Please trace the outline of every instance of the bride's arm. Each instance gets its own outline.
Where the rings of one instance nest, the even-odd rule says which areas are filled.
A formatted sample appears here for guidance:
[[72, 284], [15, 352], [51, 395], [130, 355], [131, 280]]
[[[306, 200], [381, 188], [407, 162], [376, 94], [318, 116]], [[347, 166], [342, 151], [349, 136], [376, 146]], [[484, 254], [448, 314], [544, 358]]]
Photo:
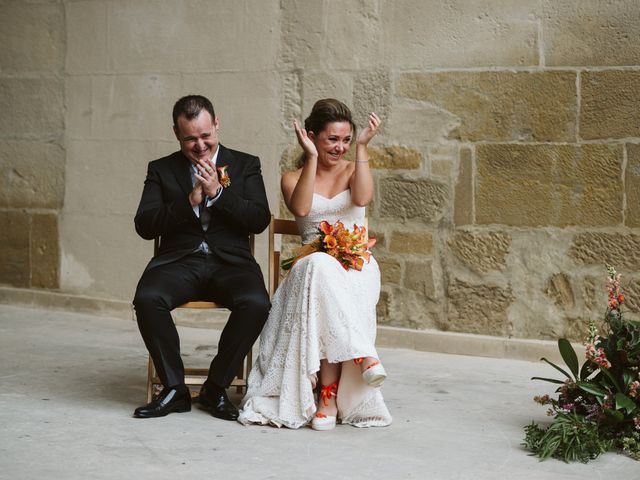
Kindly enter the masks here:
[[311, 207], [314, 189], [317, 164], [317, 151], [313, 142], [309, 139], [305, 130], [300, 128], [294, 120], [294, 127], [299, 142], [304, 150], [305, 160], [302, 169], [298, 171], [286, 173], [282, 178], [281, 183], [281, 187], [285, 202], [289, 210], [295, 215], [299, 217], [304, 217], [309, 214]]
[[359, 206], [367, 206], [372, 200], [374, 191], [373, 180], [369, 164], [369, 157], [367, 149], [368, 142], [376, 135], [380, 122], [380, 118], [374, 112], [369, 115], [369, 125], [363, 129], [356, 140], [356, 156], [355, 167], [350, 180], [350, 186], [352, 202]]

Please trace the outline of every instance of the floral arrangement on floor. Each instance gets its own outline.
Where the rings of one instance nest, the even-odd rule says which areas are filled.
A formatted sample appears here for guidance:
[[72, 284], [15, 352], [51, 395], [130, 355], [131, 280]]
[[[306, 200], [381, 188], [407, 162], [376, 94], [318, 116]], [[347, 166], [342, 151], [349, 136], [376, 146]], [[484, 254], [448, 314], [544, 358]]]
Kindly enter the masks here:
[[287, 272], [300, 259], [314, 252], [325, 252], [338, 260], [345, 270], [351, 268], [361, 272], [365, 261], [369, 262], [370, 256], [368, 251], [376, 242], [375, 238], [368, 239], [366, 228], [354, 224], [353, 230], [349, 230], [339, 221], [332, 225], [325, 221], [321, 221], [318, 228], [318, 238], [310, 243], [301, 246], [297, 254], [293, 257], [281, 261], [281, 268]]
[[547, 395], [534, 397], [534, 401], [549, 407], [547, 414], [553, 418], [551, 425], [544, 429], [534, 422], [525, 428], [525, 437], [523, 445], [542, 460], [550, 457], [563, 460], [587, 462], [612, 449], [622, 450], [636, 460], [640, 460], [640, 322], [623, 319], [623, 307], [625, 299], [620, 283], [620, 276], [613, 267], [607, 266], [608, 306], [599, 332], [594, 322], [590, 322], [588, 335], [585, 344], [585, 362], [580, 368], [577, 356], [569, 341], [563, 338], [558, 341], [560, 353], [568, 369], [562, 368], [545, 358], [541, 359], [563, 374], [566, 378], [562, 380], [538, 377], [531, 378], [558, 384], [557, 399]]

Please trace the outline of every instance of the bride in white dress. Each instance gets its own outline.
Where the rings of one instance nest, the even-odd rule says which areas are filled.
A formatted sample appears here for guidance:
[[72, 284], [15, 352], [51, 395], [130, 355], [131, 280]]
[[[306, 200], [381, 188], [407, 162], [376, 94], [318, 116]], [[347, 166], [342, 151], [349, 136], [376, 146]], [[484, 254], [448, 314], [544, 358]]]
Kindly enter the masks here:
[[[386, 376], [374, 345], [376, 332], [376, 309], [380, 288], [380, 272], [374, 257], [359, 271], [353, 269], [345, 270], [338, 260], [321, 251], [301, 258], [292, 268], [274, 295], [271, 311], [260, 340], [260, 352], [248, 379], [248, 392], [242, 401], [239, 421], [244, 424], [256, 423], [297, 428], [309, 424], [316, 430], [334, 429], [337, 421], [361, 427], [390, 425], [391, 419], [379, 387]], [[356, 137], [356, 162], [343, 160], [357, 132], [348, 107], [333, 98], [317, 101], [302, 130], [295, 121], [294, 126], [298, 140], [304, 151], [303, 168], [284, 174], [281, 184], [283, 195], [288, 208], [295, 215], [304, 245], [318, 238], [318, 226], [323, 219], [332, 224], [339, 220], [349, 229], [364, 224], [365, 207], [373, 198], [373, 181], [368, 161], [367, 145], [377, 132], [381, 119], [374, 113], [370, 113], [368, 126]]]

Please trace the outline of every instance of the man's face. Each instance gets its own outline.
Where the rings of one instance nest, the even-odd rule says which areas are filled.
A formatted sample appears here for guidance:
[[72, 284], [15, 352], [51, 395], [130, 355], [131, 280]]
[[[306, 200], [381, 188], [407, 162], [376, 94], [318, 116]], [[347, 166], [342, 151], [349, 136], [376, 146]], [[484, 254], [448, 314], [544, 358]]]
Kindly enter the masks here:
[[179, 116], [177, 120], [177, 129], [174, 125], [174, 132], [180, 144], [181, 150], [190, 162], [195, 165], [199, 159], [211, 159], [217, 148], [219, 143], [218, 134], [219, 123], [218, 118], [212, 119], [210, 113], [203, 109], [198, 116], [191, 120], [187, 120], [184, 115]]

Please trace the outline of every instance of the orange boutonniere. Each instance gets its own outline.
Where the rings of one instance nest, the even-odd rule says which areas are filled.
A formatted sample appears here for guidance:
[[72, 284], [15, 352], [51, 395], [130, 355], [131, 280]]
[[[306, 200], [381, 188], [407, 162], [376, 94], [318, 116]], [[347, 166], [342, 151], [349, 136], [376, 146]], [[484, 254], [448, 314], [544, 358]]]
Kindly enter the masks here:
[[229, 187], [231, 183], [231, 181], [227, 171], [228, 167], [228, 166], [224, 165], [226, 166], [217, 167], [219, 180], [220, 184], [225, 188]]

